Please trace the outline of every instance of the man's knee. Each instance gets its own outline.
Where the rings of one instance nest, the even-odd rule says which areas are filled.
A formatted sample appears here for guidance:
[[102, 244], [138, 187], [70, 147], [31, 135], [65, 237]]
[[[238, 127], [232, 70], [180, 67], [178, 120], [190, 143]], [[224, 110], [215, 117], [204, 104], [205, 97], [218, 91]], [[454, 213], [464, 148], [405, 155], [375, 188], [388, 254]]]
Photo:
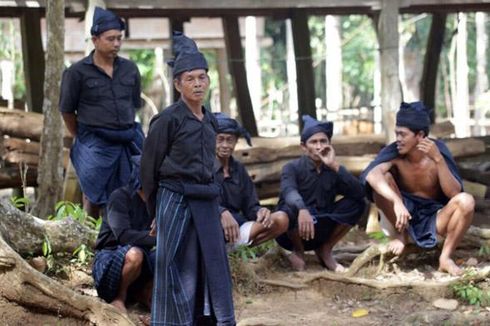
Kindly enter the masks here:
[[280, 211], [273, 213], [274, 226], [275, 226], [277, 234], [281, 234], [287, 231], [288, 229], [289, 224], [289, 220], [287, 214], [281, 211]]
[[131, 247], [128, 251], [125, 256], [125, 265], [129, 265], [134, 267], [138, 267], [142, 265], [144, 257], [144, 255], [141, 249], [135, 247]]
[[462, 192], [458, 194], [452, 199], [461, 211], [466, 215], [470, 213], [474, 212], [475, 206], [475, 202], [474, 198], [471, 194], [464, 192]]

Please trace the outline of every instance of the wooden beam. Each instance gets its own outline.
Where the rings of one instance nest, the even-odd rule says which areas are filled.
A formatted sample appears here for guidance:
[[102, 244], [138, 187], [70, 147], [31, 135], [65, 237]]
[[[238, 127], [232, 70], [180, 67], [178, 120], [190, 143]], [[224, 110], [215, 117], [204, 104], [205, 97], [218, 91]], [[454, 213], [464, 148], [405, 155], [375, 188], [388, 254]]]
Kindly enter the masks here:
[[301, 130], [303, 126], [302, 115], [308, 114], [316, 119], [315, 93], [312, 58], [311, 57], [310, 34], [307, 21], [308, 17], [305, 11], [299, 9], [294, 11], [293, 11], [291, 19], [293, 40], [294, 46], [296, 66], [298, 102], [298, 109], [299, 123]]
[[238, 16], [227, 16], [222, 18], [224, 36], [228, 58], [228, 63], [233, 83], [240, 119], [243, 125], [249, 132], [253, 136], [258, 136], [258, 131], [247, 81], [246, 72], [239, 28], [238, 20]]
[[44, 70], [45, 66], [44, 52], [42, 44], [42, 40], [40, 22], [41, 17], [38, 10], [25, 10], [21, 17], [22, 52], [26, 89], [26, 100], [29, 111], [42, 113], [43, 97]]
[[[381, 8], [381, 0], [299, 0], [286, 0], [282, 1], [272, 0], [259, 1], [251, 0], [216, 1], [212, 0], [137, 0], [106, 0], [107, 7], [124, 18], [140, 17], [220, 17], [225, 15], [258, 16], [272, 16], [284, 19], [290, 15], [291, 10], [300, 8], [311, 15], [331, 15], [372, 14]], [[416, 14], [424, 12], [431, 13], [446, 13], [490, 11], [490, 3], [486, 0], [400, 0], [400, 12]], [[46, 0], [32, 1], [22, 1], [0, 0], [0, 17], [20, 17], [24, 9], [37, 10], [44, 14]], [[66, 0], [66, 17], [77, 17], [82, 18], [86, 7], [86, 0]]]
[[423, 72], [420, 84], [420, 90], [421, 98], [426, 105], [427, 106], [432, 109], [431, 114], [431, 120], [433, 124], [435, 120], [435, 106], [436, 86], [438, 69], [445, 33], [445, 29], [447, 14], [443, 13], [434, 13], [432, 17], [431, 27], [427, 44], [424, 60]]

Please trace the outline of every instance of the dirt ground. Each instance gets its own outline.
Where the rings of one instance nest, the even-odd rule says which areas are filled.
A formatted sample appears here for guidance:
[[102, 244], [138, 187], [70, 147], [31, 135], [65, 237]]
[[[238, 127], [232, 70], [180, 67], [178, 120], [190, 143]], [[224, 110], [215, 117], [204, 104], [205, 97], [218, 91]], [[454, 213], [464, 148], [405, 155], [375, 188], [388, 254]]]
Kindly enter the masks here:
[[[303, 325], [307, 326], [330, 325], [490, 325], [490, 307], [471, 306], [460, 302], [458, 308], [452, 311], [440, 309], [432, 305], [432, 301], [438, 297], [453, 298], [452, 290], [440, 292], [425, 289], [421, 291], [410, 287], [378, 290], [367, 286], [320, 279], [307, 283], [303, 281], [324, 270], [312, 253], [307, 256], [307, 270], [303, 272], [295, 272], [290, 269], [284, 256], [275, 248], [272, 252], [260, 258], [238, 263], [232, 259], [232, 267], [235, 285], [235, 306], [237, 320], [241, 326], [272, 326], [277, 325], [292, 326]], [[437, 271], [437, 251], [418, 254], [410, 254], [393, 264], [389, 264], [376, 279], [388, 282], [391, 280], [446, 281], [452, 277]], [[45, 314], [41, 311], [32, 311], [6, 301], [0, 297], [0, 325], [84, 325], [75, 320], [64, 317]], [[56, 276], [59, 281], [72, 288], [87, 295], [96, 296], [88, 266], [65, 266], [64, 272]], [[482, 268], [490, 266], [490, 257], [479, 255], [476, 250], [458, 250], [456, 254], [457, 262], [466, 268], [469, 261], [473, 268]], [[372, 241], [359, 234], [351, 234], [340, 246], [351, 246]], [[129, 316], [137, 325], [141, 325], [138, 316], [149, 312], [139, 305], [131, 305], [129, 311]], [[375, 260], [372, 265], [361, 271], [361, 275], [368, 275], [378, 268]], [[364, 308], [364, 317], [353, 317], [353, 313]], [[264, 280], [290, 285], [288, 286], [264, 284]], [[487, 277], [481, 284], [490, 289], [490, 281]], [[344, 259], [342, 263], [349, 265], [349, 259]], [[298, 284], [296, 290], [290, 287]]]

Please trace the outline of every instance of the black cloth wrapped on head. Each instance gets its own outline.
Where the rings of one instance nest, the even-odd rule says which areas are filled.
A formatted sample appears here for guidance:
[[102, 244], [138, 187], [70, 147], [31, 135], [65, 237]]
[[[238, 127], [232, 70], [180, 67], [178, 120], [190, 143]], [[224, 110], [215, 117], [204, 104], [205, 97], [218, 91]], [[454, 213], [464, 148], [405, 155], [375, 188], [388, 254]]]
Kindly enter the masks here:
[[125, 30], [125, 25], [124, 21], [112, 12], [99, 7], [95, 7], [93, 19], [93, 23], [90, 31], [92, 36], [97, 36], [101, 34], [106, 31], [114, 29], [119, 30]]
[[431, 123], [428, 109], [421, 100], [416, 102], [409, 103], [403, 102], [401, 103], [399, 111], [397, 112], [396, 121], [396, 126], [409, 128], [409, 129], [417, 131], [420, 130], [425, 130], [429, 128]]
[[173, 49], [175, 57], [174, 59], [167, 62], [169, 66], [173, 67], [173, 76], [174, 78], [183, 72], [190, 71], [198, 69], [203, 69], [208, 71], [208, 65], [206, 60], [203, 54], [199, 51], [195, 42], [191, 39], [185, 36], [182, 32], [174, 31], [173, 34]]
[[243, 136], [247, 142], [248, 146], [252, 146], [251, 137], [248, 131], [243, 127], [234, 119], [231, 118], [225, 114], [220, 112], [216, 112], [218, 113], [214, 113], [218, 123], [218, 128], [217, 133], [224, 133], [233, 134], [238, 137]]
[[319, 132], [324, 132], [327, 136], [330, 141], [333, 133], [333, 122], [321, 122], [308, 115], [303, 115], [302, 117], [304, 124], [303, 130], [301, 134], [301, 142], [305, 144], [310, 137]]

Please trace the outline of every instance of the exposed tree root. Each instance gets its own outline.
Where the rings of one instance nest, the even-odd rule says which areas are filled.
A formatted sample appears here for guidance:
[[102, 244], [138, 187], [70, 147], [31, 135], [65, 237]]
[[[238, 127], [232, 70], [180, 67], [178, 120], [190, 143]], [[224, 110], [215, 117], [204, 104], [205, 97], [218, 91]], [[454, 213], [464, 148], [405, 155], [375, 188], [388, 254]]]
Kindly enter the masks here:
[[131, 321], [112, 306], [103, 302], [96, 298], [79, 294], [73, 291], [54, 280], [38, 272], [29, 265], [0, 237], [0, 295], [8, 300], [30, 309], [47, 313], [61, 317], [69, 317], [99, 325], [134, 325]]
[[70, 218], [65, 219], [61, 221], [49, 221], [40, 219], [30, 214], [21, 211], [16, 208], [7, 200], [2, 200], [0, 203], [0, 234], [7, 243], [18, 253], [22, 255], [27, 254], [38, 254], [42, 252], [42, 245], [46, 238], [49, 240], [53, 252], [72, 252], [83, 243], [90, 247], [94, 247], [97, 232], [84, 226]]

